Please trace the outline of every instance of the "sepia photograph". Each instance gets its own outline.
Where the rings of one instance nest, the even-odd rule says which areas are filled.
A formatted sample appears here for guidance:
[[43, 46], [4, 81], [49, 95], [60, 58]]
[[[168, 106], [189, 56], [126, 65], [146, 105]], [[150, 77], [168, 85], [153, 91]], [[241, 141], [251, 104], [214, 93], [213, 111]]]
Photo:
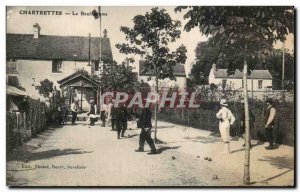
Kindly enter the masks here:
[[295, 6], [155, 6], [6, 6], [6, 186], [11, 187], [237, 187], [283, 187], [288, 188], [295, 187], [296, 163], [296, 124], [295, 109], [296, 105], [295, 26]]

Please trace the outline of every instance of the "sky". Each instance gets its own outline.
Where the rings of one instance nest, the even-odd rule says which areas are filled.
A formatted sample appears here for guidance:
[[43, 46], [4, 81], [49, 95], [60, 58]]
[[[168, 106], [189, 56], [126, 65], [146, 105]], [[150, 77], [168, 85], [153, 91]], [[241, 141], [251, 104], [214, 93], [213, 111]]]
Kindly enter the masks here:
[[[95, 9], [98, 10], [97, 6], [91, 7], [67, 7], [7, 7], [7, 32], [10, 33], [33, 34], [33, 24], [38, 23], [41, 27], [41, 35], [48, 35], [73, 36], [87, 36], [90, 32], [92, 37], [99, 37], [99, 19], [95, 20], [93, 16], [81, 16], [81, 12], [88, 13]], [[114, 45], [118, 43], [126, 42], [124, 34], [120, 30], [121, 26], [133, 27], [133, 17], [139, 14], [144, 14], [148, 11], [150, 11], [152, 7], [107, 7], [101, 6], [101, 13], [107, 13], [107, 16], [102, 16], [102, 30], [107, 29], [111, 44], [113, 56], [113, 59], [120, 63], [128, 56], [120, 53]], [[183, 18], [184, 13], [174, 13], [174, 7], [169, 6], [167, 7], [159, 7], [165, 9], [169, 13], [173, 20], [178, 20], [182, 22], [182, 31], [181, 37], [177, 42], [170, 45], [170, 50], [174, 50], [181, 44], [185, 45], [187, 49], [187, 59], [185, 67], [188, 72], [190, 69], [190, 65], [195, 59], [195, 53], [194, 51], [198, 42], [207, 40], [207, 37], [201, 34], [198, 28], [193, 29], [189, 32], [183, 31], [183, 28], [186, 22]], [[30, 10], [55, 11], [70, 12], [71, 15], [27, 15], [19, 13], [26, 11]], [[139, 57], [135, 57], [136, 62], [135, 67], [137, 63]], [[79, 14], [77, 15], [72, 15], [73, 10], [74, 12]]]
[[[98, 10], [97, 6], [76, 7], [72, 6], [65, 7], [61, 6], [53, 7], [40, 7], [36, 6], [32, 7], [22, 7], [7, 7], [7, 33], [33, 34], [33, 24], [38, 23], [41, 27], [41, 35], [48, 35], [71, 36], [88, 36], [90, 32], [92, 37], [99, 37], [99, 19], [96, 21], [92, 15], [87, 16], [80, 13], [89, 13], [94, 9]], [[124, 34], [120, 30], [121, 26], [133, 27], [133, 17], [139, 14], [144, 14], [153, 7], [141, 6], [122, 7], [118, 6], [109, 7], [101, 6], [101, 12], [108, 15], [102, 17], [102, 30], [107, 29], [111, 44], [113, 56], [113, 59], [120, 63], [128, 56], [120, 53], [115, 46], [118, 43], [126, 42]], [[199, 28], [194, 28], [189, 32], [183, 31], [183, 28], [187, 21], [183, 19], [184, 12], [180, 13], [180, 12], [174, 13], [174, 6], [168, 6], [166, 7], [159, 7], [165, 9], [169, 13], [173, 20], [178, 20], [182, 22], [182, 31], [181, 38], [177, 40], [177, 42], [170, 45], [170, 50], [174, 50], [181, 44], [185, 45], [187, 49], [187, 60], [185, 64], [186, 72], [187, 74], [190, 70], [191, 66], [195, 59], [195, 53], [194, 51], [198, 42], [206, 41], [208, 38], [200, 33]], [[63, 15], [39, 15], [19, 14], [24, 11], [31, 11], [35, 10], [42, 11], [62, 11]], [[285, 47], [289, 49], [289, 52], [293, 52], [294, 48], [294, 39], [293, 35], [289, 35]], [[141, 58], [137, 57], [134, 57], [136, 62], [133, 66], [138, 69], [137, 61]], [[278, 48], [282, 48], [282, 43], [279, 42], [273, 47]], [[64, 15], [68, 12], [71, 15]]]

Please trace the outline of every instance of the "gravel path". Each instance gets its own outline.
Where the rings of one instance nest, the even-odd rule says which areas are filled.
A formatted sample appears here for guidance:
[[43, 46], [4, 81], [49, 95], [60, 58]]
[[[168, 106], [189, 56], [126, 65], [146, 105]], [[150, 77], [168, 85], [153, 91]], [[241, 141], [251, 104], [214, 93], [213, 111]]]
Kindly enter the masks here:
[[[118, 140], [115, 132], [108, 127], [101, 127], [97, 125], [90, 128], [80, 123], [74, 126], [66, 125], [61, 128], [50, 129], [25, 144], [8, 155], [7, 172], [7, 184], [16, 186], [131, 186], [242, 186], [244, 153], [242, 140], [232, 141], [232, 154], [228, 155], [219, 153], [224, 148], [220, 138], [210, 132], [163, 122], [158, 123], [158, 137], [162, 143], [157, 145], [159, 155], [147, 155], [147, 153], [138, 153], [133, 151], [138, 148], [139, 129], [136, 129], [134, 124], [129, 123], [129, 129], [126, 134], [129, 137]], [[294, 182], [294, 148], [282, 145], [277, 150], [266, 151], [263, 144], [254, 142], [254, 146], [251, 151], [251, 179], [253, 185], [264, 186], [291, 186]], [[204, 160], [204, 157], [210, 157], [212, 161]], [[149, 150], [146, 144], [144, 149]]]

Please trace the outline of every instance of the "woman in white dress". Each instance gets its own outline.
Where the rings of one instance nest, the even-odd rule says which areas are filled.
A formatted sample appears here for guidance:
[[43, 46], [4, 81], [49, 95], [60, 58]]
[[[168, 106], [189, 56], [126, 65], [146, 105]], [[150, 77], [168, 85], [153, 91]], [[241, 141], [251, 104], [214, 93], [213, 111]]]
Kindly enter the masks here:
[[225, 99], [222, 99], [220, 102], [221, 107], [222, 107], [216, 115], [216, 116], [219, 121], [219, 129], [221, 136], [222, 139], [225, 145], [224, 152], [229, 154], [231, 153], [230, 148], [230, 126], [234, 124], [235, 118], [232, 113], [227, 107], [228, 107], [228, 105]]

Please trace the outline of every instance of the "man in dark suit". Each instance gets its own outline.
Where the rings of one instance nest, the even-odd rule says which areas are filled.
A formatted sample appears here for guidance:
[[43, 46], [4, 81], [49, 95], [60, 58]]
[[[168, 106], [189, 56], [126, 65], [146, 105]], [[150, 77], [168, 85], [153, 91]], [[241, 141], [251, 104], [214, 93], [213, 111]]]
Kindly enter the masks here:
[[147, 142], [151, 149], [151, 152], [147, 154], [157, 154], [156, 148], [153, 141], [151, 137], [151, 132], [152, 126], [151, 122], [152, 114], [149, 108], [144, 108], [140, 116], [139, 122], [141, 127], [141, 131], [139, 141], [139, 148], [136, 150], [134, 151], [138, 152], [142, 152], [144, 151], [144, 147], [145, 141]]
[[120, 106], [115, 109], [115, 113], [116, 119], [115, 121], [117, 130], [117, 136], [119, 140], [120, 138], [121, 137], [125, 137], [125, 132], [127, 128], [127, 121], [128, 115], [126, 106], [123, 104], [120, 105]]
[[275, 120], [276, 110], [274, 106], [273, 105], [273, 101], [272, 99], [268, 99], [266, 100], [267, 108], [264, 114], [264, 119], [266, 134], [267, 141], [269, 142], [269, 146], [264, 148], [268, 149], [266, 150], [270, 150], [274, 149], [273, 142], [273, 129], [275, 125]]

